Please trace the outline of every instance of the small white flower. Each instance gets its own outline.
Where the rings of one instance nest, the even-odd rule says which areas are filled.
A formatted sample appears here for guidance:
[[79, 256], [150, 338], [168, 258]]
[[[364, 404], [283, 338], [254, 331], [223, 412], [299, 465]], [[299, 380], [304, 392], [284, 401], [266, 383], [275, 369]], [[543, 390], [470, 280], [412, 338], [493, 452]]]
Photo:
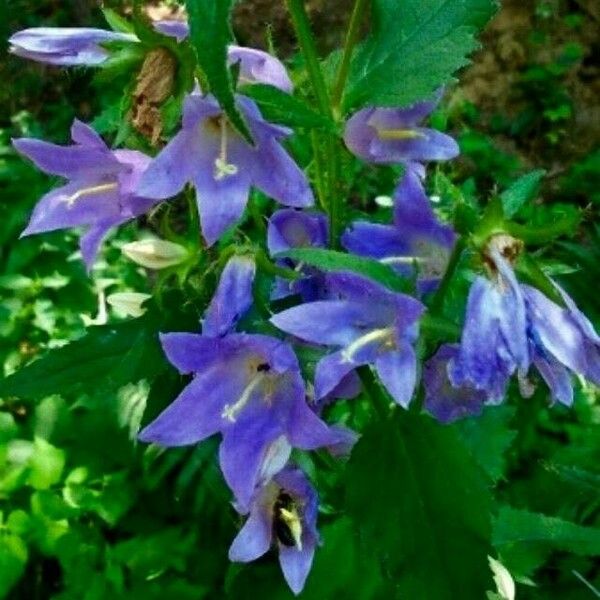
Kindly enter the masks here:
[[122, 248], [122, 253], [128, 258], [135, 263], [150, 269], [162, 269], [182, 263], [188, 256], [188, 252], [186, 248], [178, 244], [156, 238], [150, 238], [125, 244]]
[[498, 596], [503, 600], [515, 600], [516, 589], [514, 581], [509, 571], [497, 560], [489, 556], [488, 557], [488, 561], [491, 569], [494, 575], [493, 579], [497, 587]]
[[147, 310], [141, 305], [152, 296], [151, 295], [142, 293], [130, 292], [123, 292], [119, 293], [114, 293], [107, 296], [106, 300], [109, 305], [128, 316], [136, 317], [141, 317]]

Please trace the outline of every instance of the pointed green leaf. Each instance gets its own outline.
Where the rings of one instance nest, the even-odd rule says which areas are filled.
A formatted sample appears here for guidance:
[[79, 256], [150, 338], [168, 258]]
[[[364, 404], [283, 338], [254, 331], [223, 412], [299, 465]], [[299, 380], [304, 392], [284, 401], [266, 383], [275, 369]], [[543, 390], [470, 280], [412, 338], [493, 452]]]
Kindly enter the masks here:
[[296, 248], [278, 254], [275, 258], [287, 258], [313, 266], [324, 271], [333, 272], [349, 271], [370, 279], [394, 291], [401, 292], [407, 292], [411, 290], [412, 286], [411, 282], [396, 273], [393, 268], [376, 260], [321, 248]]
[[496, 5], [494, 0], [372, 0], [372, 28], [370, 36], [359, 49], [353, 61], [344, 103], [347, 108], [359, 108], [366, 105], [389, 106], [405, 106], [429, 96], [438, 88], [452, 81], [454, 72], [468, 63], [468, 55], [479, 46], [474, 36], [477, 29], [483, 26], [493, 13]]
[[523, 205], [534, 200], [539, 190], [540, 184], [546, 172], [542, 168], [531, 172], [519, 178], [508, 188], [500, 195], [505, 216], [509, 219], [516, 214]]
[[186, 0], [186, 4], [190, 29], [190, 40], [196, 52], [198, 63], [206, 78], [211, 92], [215, 97], [233, 125], [248, 141], [252, 141], [250, 132], [241, 114], [236, 107], [234, 95], [234, 84], [232, 76], [227, 64], [227, 48], [233, 38], [229, 22], [230, 12], [235, 0]]
[[582, 526], [559, 518], [517, 509], [505, 506], [500, 511], [494, 523], [493, 532], [494, 545], [500, 548], [507, 544], [532, 544], [545, 546], [556, 550], [569, 552], [581, 556], [600, 556], [600, 528]]
[[321, 114], [314, 111], [301, 100], [270, 85], [258, 84], [253, 84], [242, 87], [240, 92], [254, 100], [258, 105], [264, 118], [270, 122], [286, 125], [292, 127], [301, 127], [309, 129], [321, 129], [334, 133], [338, 132], [334, 122]]
[[55, 394], [72, 394], [102, 390], [114, 390], [128, 383], [132, 383], [144, 378], [153, 379], [166, 365], [159, 346], [157, 333], [151, 328], [149, 320], [142, 318], [120, 324], [91, 328], [86, 336], [63, 347], [55, 349], [0, 382], [0, 397], [11, 396], [36, 399]]

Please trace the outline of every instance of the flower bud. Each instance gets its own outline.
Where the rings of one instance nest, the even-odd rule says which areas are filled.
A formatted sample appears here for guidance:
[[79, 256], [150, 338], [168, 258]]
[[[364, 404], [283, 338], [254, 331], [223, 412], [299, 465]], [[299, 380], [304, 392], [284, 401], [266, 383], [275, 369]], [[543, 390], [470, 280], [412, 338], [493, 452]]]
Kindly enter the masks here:
[[122, 247], [122, 251], [125, 256], [135, 263], [151, 269], [162, 269], [182, 263], [188, 257], [188, 251], [181, 245], [171, 242], [154, 238], [150, 238], [144, 240], [133, 242], [126, 244]]
[[151, 295], [142, 293], [130, 292], [123, 292], [121, 293], [114, 293], [107, 296], [106, 301], [114, 308], [122, 312], [128, 316], [136, 317], [141, 317], [147, 310], [142, 306], [145, 301], [152, 297]]

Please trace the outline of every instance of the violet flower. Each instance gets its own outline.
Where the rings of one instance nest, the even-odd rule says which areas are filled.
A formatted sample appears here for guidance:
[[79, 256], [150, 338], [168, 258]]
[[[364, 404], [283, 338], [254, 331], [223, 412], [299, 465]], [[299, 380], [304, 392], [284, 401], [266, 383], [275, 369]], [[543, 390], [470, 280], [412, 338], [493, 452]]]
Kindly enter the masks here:
[[83, 226], [88, 229], [80, 241], [80, 246], [85, 263], [89, 269], [94, 261], [101, 241], [111, 229], [146, 212], [155, 204], [156, 200], [146, 198], [135, 192], [142, 173], [150, 163], [150, 158], [140, 152], [128, 150], [111, 151], [97, 133], [89, 126], [75, 119], [70, 133], [75, 144], [68, 146], [61, 146], [35, 139], [23, 138], [13, 140], [14, 148], [34, 162], [42, 171], [68, 179], [68, 183], [47, 193], [36, 206], [23, 236], [66, 228]]
[[316, 492], [301, 470], [287, 466], [254, 493], [249, 507], [239, 507], [240, 512], [249, 516], [230, 547], [229, 558], [235, 562], [250, 562], [261, 557], [274, 545], [278, 551], [280, 565], [286, 581], [295, 595], [299, 594], [302, 590], [311, 567], [316, 546], [321, 542], [316, 527], [318, 501]]
[[[9, 38], [10, 52], [18, 56], [38, 62], [61, 66], [99, 66], [109, 58], [110, 52], [102, 44], [112, 42], [139, 43], [138, 37], [132, 33], [123, 33], [91, 28], [62, 28], [43, 27], [25, 29], [14, 34]], [[240, 69], [239, 74], [240, 83], [259, 83], [272, 85], [288, 93], [292, 93], [293, 85], [283, 64], [276, 58], [261, 50], [233, 45], [228, 46], [228, 65], [238, 64]], [[185, 21], [165, 20], [156, 22], [152, 25], [158, 32], [182, 42], [189, 36], [189, 26]]]
[[492, 280], [479, 275], [471, 287], [467, 303], [465, 322], [458, 354], [449, 364], [449, 374], [452, 384], [458, 387], [465, 386], [487, 391], [494, 402], [502, 401], [509, 378], [518, 369], [523, 376], [531, 365], [527, 335], [527, 318], [524, 298], [521, 288], [509, 263], [504, 257], [501, 248], [504, 236], [498, 236], [488, 247], [487, 254], [492, 275]]
[[423, 383], [425, 394], [424, 409], [442, 423], [449, 423], [468, 416], [479, 415], [488, 399], [486, 392], [466, 385], [455, 387], [451, 385], [448, 375], [447, 367], [449, 362], [457, 357], [459, 349], [456, 344], [443, 344], [438, 350], [423, 366]]
[[420, 302], [406, 295], [390, 291], [375, 282], [354, 274], [346, 273], [326, 275], [326, 283], [329, 290], [328, 299], [308, 303], [288, 309], [272, 317], [271, 322], [280, 329], [309, 342], [339, 348], [320, 360], [317, 366], [315, 378], [315, 396], [317, 400], [331, 392], [346, 375], [362, 365], [372, 364], [390, 395], [398, 404], [407, 407], [411, 400], [416, 380], [416, 357], [412, 346], [418, 334], [418, 320], [424, 308]]
[[573, 393], [571, 373], [580, 374], [597, 385], [600, 385], [600, 338], [589, 321], [579, 310], [573, 301], [560, 287], [556, 286], [565, 304], [564, 308], [550, 300], [536, 288], [522, 284], [521, 288], [524, 295], [528, 321], [528, 335], [530, 343], [532, 362], [548, 385], [553, 399], [567, 406], [573, 404]]
[[[275, 212], [269, 220], [267, 234], [267, 244], [270, 255], [274, 256], [291, 248], [318, 247], [323, 248], [327, 246], [328, 234], [328, 220], [325, 214], [319, 213], [311, 213], [290, 209], [282, 209]], [[275, 300], [299, 293], [304, 301], [311, 301], [318, 298], [323, 282], [323, 275], [316, 269], [300, 265], [289, 259], [285, 259], [278, 262], [304, 273], [304, 277], [295, 281], [291, 281], [276, 277], [271, 297]]]
[[273, 337], [231, 332], [237, 321], [247, 311], [252, 301], [250, 293], [254, 271], [254, 264], [249, 258], [235, 257], [229, 261], [205, 316], [202, 335], [187, 333], [170, 333], [161, 335], [161, 343], [169, 361], [183, 374], [193, 374], [194, 378], [173, 403], [139, 434], [140, 440], [168, 447], [195, 444], [218, 432], [222, 434], [219, 456], [222, 472], [239, 503], [246, 506], [256, 486], [280, 470], [287, 460], [293, 447], [307, 450], [337, 444], [340, 436], [317, 417], [306, 404], [304, 384], [296, 356], [289, 345]]
[[455, 240], [455, 234], [451, 226], [441, 223], [432, 209], [421, 183], [419, 174], [412, 169], [407, 169], [394, 194], [394, 225], [388, 225], [356, 220], [342, 236], [342, 245], [350, 252], [358, 255], [371, 257], [391, 266], [404, 276], [410, 276], [416, 271], [419, 291], [425, 293], [433, 291], [445, 271]]
[[9, 38], [10, 50], [12, 54], [38, 62], [61, 66], [97, 66], [101, 64], [109, 57], [110, 52], [101, 45], [108, 42], [118, 42], [135, 43], [139, 39], [133, 34], [123, 33], [91, 28], [63, 28], [42, 27], [25, 29], [14, 34]]
[[456, 157], [459, 153], [458, 145], [451, 137], [433, 129], [421, 127], [417, 124], [432, 112], [442, 95], [438, 95], [434, 101], [417, 103], [407, 108], [384, 108], [368, 107], [357, 112], [346, 123], [344, 138], [346, 145], [351, 152], [367, 162], [383, 164], [446, 160]]
[[202, 232], [208, 244], [212, 245], [227, 229], [235, 224], [243, 215], [251, 186], [257, 187], [267, 195], [289, 206], [302, 207], [311, 205], [315, 200], [305, 175], [283, 148], [279, 142], [290, 133], [288, 129], [270, 124], [263, 120], [254, 102], [242, 96], [237, 97], [238, 108], [242, 111], [251, 130], [255, 144], [251, 146], [230, 124], [222, 110], [212, 96], [203, 97], [195, 92], [187, 96], [184, 103], [182, 128], [152, 162], [142, 178], [138, 189], [139, 193], [157, 199], [169, 198], [181, 191], [188, 182], [192, 182], [196, 190]]

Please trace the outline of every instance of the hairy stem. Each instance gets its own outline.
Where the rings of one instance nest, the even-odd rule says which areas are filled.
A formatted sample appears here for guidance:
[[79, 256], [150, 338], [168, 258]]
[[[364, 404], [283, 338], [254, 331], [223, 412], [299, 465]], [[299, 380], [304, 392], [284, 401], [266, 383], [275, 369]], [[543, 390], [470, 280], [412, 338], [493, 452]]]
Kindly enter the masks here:
[[344, 45], [342, 59], [338, 70], [336, 79], [332, 93], [332, 105], [334, 114], [338, 116], [341, 103], [346, 82], [349, 72], [353, 51], [359, 36], [361, 23], [366, 9], [369, 3], [368, 0], [356, 0], [353, 9]]

